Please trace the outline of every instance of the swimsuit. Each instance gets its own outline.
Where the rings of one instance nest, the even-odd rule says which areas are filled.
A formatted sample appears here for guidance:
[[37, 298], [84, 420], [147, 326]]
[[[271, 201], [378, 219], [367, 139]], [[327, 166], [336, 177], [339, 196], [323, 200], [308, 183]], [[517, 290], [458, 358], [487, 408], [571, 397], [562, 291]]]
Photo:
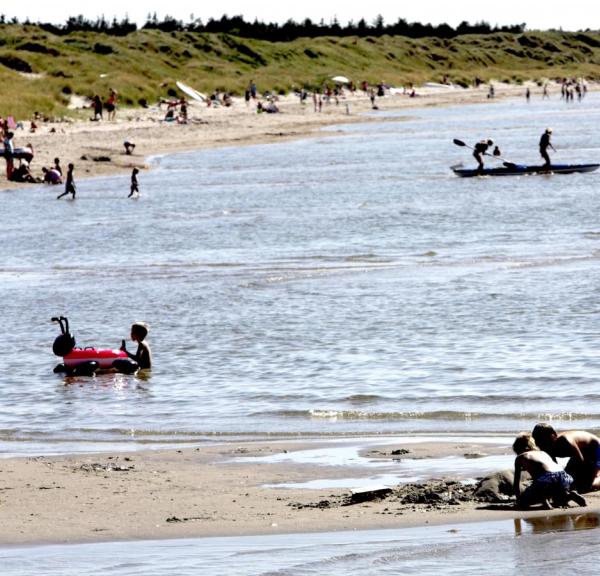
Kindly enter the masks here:
[[571, 487], [573, 483], [573, 479], [571, 475], [564, 471], [559, 471], [555, 472], [547, 472], [535, 479], [532, 483], [525, 491], [524, 496], [534, 501], [544, 500], [553, 497], [560, 497], [571, 491]]

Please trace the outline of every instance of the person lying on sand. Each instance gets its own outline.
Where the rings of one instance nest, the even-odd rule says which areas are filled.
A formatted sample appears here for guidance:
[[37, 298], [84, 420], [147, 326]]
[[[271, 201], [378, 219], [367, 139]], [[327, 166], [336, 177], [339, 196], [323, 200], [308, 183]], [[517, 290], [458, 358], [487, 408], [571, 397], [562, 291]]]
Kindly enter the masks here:
[[[574, 479], [558, 465], [546, 452], [538, 450], [530, 434], [523, 433], [518, 435], [513, 444], [513, 449], [518, 456], [515, 460], [514, 487], [517, 509], [527, 509], [536, 504], [542, 504], [545, 509], [553, 509], [553, 506], [567, 506], [571, 500], [582, 506], [586, 506], [586, 500], [571, 488]], [[527, 471], [533, 479], [532, 483], [521, 493], [520, 488], [520, 480], [522, 471]]]
[[569, 458], [565, 470], [574, 477], [576, 489], [585, 492], [600, 489], [600, 439], [595, 435], [585, 431], [570, 430], [557, 433], [552, 426], [546, 423], [540, 423], [535, 426], [532, 433], [533, 439], [538, 446], [552, 457], [555, 462], [558, 457]]

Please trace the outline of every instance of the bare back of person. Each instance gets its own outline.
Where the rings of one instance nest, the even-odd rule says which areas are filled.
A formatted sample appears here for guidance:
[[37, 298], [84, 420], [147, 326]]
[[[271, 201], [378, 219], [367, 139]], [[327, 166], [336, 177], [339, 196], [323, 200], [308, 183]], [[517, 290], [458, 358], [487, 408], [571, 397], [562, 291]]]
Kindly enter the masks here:
[[543, 451], [539, 450], [530, 450], [532, 451], [525, 452], [518, 456], [515, 462], [515, 466], [523, 470], [527, 471], [534, 480], [548, 472], [557, 472], [562, 471], [562, 468], [554, 461], [550, 455]]
[[551, 455], [555, 458], [570, 458], [565, 470], [575, 478], [578, 488], [582, 490], [600, 490], [600, 439], [595, 435], [585, 431], [569, 430], [558, 434], [552, 448]]

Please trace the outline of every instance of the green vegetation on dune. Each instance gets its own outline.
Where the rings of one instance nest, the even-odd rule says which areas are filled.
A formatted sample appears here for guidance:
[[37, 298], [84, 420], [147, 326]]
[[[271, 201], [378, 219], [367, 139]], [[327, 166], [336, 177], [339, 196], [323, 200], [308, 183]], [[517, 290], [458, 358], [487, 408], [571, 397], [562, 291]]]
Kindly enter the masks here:
[[0, 94], [0, 113], [29, 118], [35, 110], [48, 115], [64, 115], [71, 95], [93, 96], [96, 92], [105, 97], [111, 87], [118, 90], [121, 104], [134, 106], [145, 100], [152, 103], [163, 97], [176, 95], [175, 80], [181, 80], [204, 92], [216, 89], [241, 94], [251, 78], [255, 80], [260, 89], [285, 92], [294, 87], [314, 88], [333, 75], [341, 74], [359, 82], [376, 83], [382, 81], [395, 86], [439, 80], [445, 75], [452, 81], [467, 85], [476, 77], [510, 82], [581, 76], [591, 79], [600, 79], [600, 33], [534, 32], [458, 36], [454, 38], [409, 38], [396, 36], [300, 38], [289, 42], [270, 42], [220, 34], [140, 30], [124, 36], [113, 36], [91, 32], [75, 32], [65, 35], [55, 35], [35, 25], [0, 24], [0, 81], [4, 87]]

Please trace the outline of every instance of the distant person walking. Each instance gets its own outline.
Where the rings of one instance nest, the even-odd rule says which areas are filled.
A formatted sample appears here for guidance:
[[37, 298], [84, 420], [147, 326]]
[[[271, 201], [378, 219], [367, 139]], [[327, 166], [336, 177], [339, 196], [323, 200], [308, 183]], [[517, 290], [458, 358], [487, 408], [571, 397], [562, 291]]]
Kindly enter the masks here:
[[377, 110], [378, 108], [375, 103], [376, 93], [374, 89], [375, 88], [370, 88], [369, 91], [369, 96], [371, 103], [371, 105], [372, 109]]
[[128, 198], [132, 197], [135, 193], [137, 197], [138, 195], [139, 197], [139, 189], [137, 175], [139, 173], [139, 169], [136, 167], [132, 169], [131, 181], [130, 192], [128, 196]]
[[59, 199], [64, 196], [68, 194], [72, 194], [72, 198], [74, 201], [76, 194], [76, 188], [73, 175], [74, 167], [74, 163], [69, 163], [65, 185], [65, 191], [56, 198]]
[[548, 148], [550, 148], [556, 152], [556, 151], [551, 142], [552, 128], [547, 128], [540, 138], [539, 146], [540, 154], [544, 160], [544, 166], [548, 167], [551, 166], [551, 161], [548, 152]]
[[529, 102], [530, 100], [531, 92], [529, 87], [526, 88], [525, 98], [526, 96], [526, 101]]

